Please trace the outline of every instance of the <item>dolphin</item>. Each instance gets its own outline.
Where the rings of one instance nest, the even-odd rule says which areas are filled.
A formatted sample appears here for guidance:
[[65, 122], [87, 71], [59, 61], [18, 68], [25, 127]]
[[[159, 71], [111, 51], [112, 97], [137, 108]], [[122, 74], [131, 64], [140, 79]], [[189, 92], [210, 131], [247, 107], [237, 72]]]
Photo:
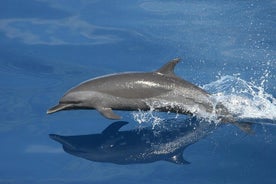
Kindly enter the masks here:
[[188, 164], [190, 163], [183, 158], [183, 153], [184, 149], [205, 137], [215, 130], [218, 126], [214, 123], [204, 122], [197, 121], [194, 117], [183, 121], [167, 120], [161, 124], [168, 124], [155, 129], [151, 127], [139, 128], [122, 131], [118, 130], [129, 122], [121, 121], [115, 122], [108, 126], [102, 133], [97, 134], [66, 136], [54, 134], [49, 134], [50, 138], [62, 144], [64, 151], [75, 156], [98, 162], [106, 162], [124, 165], [125, 164], [133, 164], [150, 163], [158, 161], [166, 161], [177, 164]]
[[95, 78], [89, 80], [82, 83], [71, 89], [60, 99], [59, 104], [51, 108], [47, 112], [48, 115], [62, 110], [79, 109], [95, 109], [107, 118], [117, 120], [122, 118], [113, 111], [114, 110], [133, 111], [138, 110], [146, 111], [151, 109], [164, 112], [170, 112], [193, 115], [199, 117], [207, 118], [215, 116], [218, 121], [233, 123], [238, 126], [244, 131], [249, 132], [251, 128], [248, 124], [244, 124], [236, 123], [234, 116], [230, 113], [226, 107], [212, 99], [211, 95], [199, 87], [175, 75], [174, 70], [176, 64], [180, 62], [179, 57], [170, 61], [157, 70], [152, 72], [136, 72], [118, 73]]

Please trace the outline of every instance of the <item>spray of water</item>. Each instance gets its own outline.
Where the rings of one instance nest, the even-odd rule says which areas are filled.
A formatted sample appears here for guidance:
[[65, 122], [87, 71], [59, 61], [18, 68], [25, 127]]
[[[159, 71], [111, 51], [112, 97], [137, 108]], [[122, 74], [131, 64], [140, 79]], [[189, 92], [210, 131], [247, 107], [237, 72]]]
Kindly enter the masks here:
[[140, 111], [135, 111], [132, 113], [134, 120], [140, 124], [145, 123], [151, 123], [154, 130], [154, 127], [160, 124], [164, 119], [159, 116], [158, 115], [154, 110], [152, 107], [149, 111], [145, 111], [139, 110]]
[[229, 111], [240, 119], [252, 119], [256, 121], [256, 122], [262, 120], [267, 121], [270, 123], [276, 123], [276, 99], [272, 95], [265, 92], [263, 86], [257, 86], [253, 83], [248, 82], [236, 76], [224, 76], [216, 81], [210, 83], [203, 86], [204, 89], [212, 94], [213, 98], [225, 105]]

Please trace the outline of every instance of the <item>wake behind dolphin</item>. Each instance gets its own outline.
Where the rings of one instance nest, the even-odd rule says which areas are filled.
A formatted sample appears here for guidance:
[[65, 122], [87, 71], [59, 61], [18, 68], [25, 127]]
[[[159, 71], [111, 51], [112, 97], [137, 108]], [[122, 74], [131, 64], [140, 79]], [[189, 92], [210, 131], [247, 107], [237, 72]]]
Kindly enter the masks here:
[[180, 62], [179, 57], [170, 61], [159, 69], [153, 72], [120, 73], [96, 78], [86, 81], [71, 89], [60, 99], [59, 104], [49, 109], [47, 112], [49, 114], [63, 110], [78, 109], [95, 109], [105, 117], [111, 119], [120, 119], [121, 117], [113, 112], [113, 110], [135, 111], [140, 110], [146, 111], [152, 109], [164, 112], [170, 112], [193, 115], [198, 117], [207, 118], [215, 116], [216, 120], [226, 123], [226, 122], [233, 123], [238, 126], [246, 132], [250, 132], [250, 126], [244, 123], [242, 124], [236, 123], [234, 116], [230, 114], [227, 108], [220, 103], [215, 102], [208, 93], [199, 87], [189, 82], [182, 79], [175, 75], [174, 70], [176, 64]]

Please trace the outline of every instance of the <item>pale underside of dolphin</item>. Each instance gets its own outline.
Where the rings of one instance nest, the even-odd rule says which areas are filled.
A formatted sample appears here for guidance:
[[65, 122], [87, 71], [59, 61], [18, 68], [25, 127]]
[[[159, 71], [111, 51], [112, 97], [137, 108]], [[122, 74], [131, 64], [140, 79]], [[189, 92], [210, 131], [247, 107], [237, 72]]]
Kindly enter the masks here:
[[201, 117], [214, 114], [222, 122], [228, 122], [233, 123], [235, 122], [234, 118], [222, 104], [214, 102], [208, 93], [202, 89], [191, 83], [182, 79], [175, 75], [174, 70], [176, 64], [180, 62], [179, 57], [170, 61], [156, 71], [150, 72], [144, 72], [120, 73], [99, 77], [86, 81], [71, 89], [60, 99], [59, 104], [49, 109], [46, 114], [49, 114], [63, 110], [78, 109], [95, 109], [101, 113], [105, 117], [111, 119], [121, 119], [119, 115], [115, 114], [113, 110], [120, 110], [129, 111], [142, 110], [146, 111], [151, 109], [164, 112], [172, 112], [186, 114], [190, 114]]

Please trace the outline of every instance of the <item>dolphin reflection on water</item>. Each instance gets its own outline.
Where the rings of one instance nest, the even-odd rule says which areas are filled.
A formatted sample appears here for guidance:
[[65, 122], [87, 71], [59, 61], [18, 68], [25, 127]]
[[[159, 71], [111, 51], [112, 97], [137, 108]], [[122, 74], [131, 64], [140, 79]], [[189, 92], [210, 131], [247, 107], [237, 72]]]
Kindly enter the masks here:
[[65, 136], [53, 134], [49, 135], [52, 139], [62, 144], [64, 151], [75, 156], [81, 157], [92, 161], [101, 162], [106, 162], [118, 164], [127, 164], [150, 163], [163, 160], [177, 164], [188, 164], [190, 163], [183, 158], [183, 152], [185, 148], [205, 137], [219, 126], [213, 123], [200, 121], [195, 118], [190, 118], [182, 121], [174, 119], [170, 120], [165, 120], [160, 126], [131, 129], [133, 130], [118, 131], [120, 128], [129, 123], [124, 121], [117, 121], [108, 126], [102, 133], [98, 134], [83, 135]]

